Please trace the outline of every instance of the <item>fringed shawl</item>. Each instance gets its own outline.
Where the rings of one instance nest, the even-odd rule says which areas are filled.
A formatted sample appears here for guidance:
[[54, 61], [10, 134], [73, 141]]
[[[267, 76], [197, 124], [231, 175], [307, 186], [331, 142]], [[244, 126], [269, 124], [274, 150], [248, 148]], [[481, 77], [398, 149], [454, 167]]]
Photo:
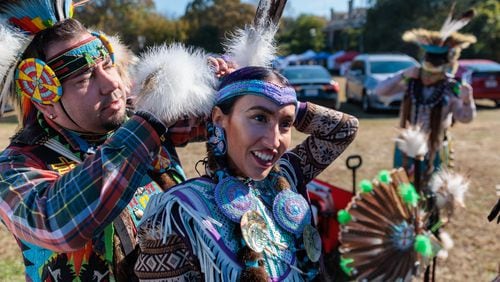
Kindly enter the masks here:
[[[181, 236], [188, 243], [193, 255], [197, 257], [206, 281], [237, 281], [242, 269], [236, 256], [241, 245], [242, 238], [235, 232], [239, 225], [231, 221], [220, 212], [214, 200], [214, 192], [215, 184], [206, 178], [198, 178], [186, 182], [165, 193], [152, 196], [139, 227], [146, 230], [148, 238], [158, 240], [167, 241], [168, 236], [175, 235]], [[297, 263], [294, 251], [280, 251], [277, 247], [273, 249], [279, 254], [279, 259], [270, 255], [264, 254], [268, 272], [273, 281], [304, 281], [298, 272], [289, 267], [287, 263], [293, 265]], [[283, 230], [272, 220], [272, 216], [267, 213], [266, 219], [272, 235], [281, 242], [294, 247], [294, 236]], [[265, 210], [264, 204], [260, 203], [259, 207]]]

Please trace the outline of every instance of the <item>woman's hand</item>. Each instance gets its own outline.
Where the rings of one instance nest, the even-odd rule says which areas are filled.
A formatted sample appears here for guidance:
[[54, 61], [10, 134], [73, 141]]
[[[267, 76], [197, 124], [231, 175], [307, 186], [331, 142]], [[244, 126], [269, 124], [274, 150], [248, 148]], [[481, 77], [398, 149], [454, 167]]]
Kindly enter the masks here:
[[208, 57], [208, 61], [212, 66], [217, 77], [220, 78], [225, 76], [229, 74], [237, 69], [237, 65], [233, 62], [229, 60], [225, 60], [224, 58], [220, 57], [217, 58], [213, 57]]

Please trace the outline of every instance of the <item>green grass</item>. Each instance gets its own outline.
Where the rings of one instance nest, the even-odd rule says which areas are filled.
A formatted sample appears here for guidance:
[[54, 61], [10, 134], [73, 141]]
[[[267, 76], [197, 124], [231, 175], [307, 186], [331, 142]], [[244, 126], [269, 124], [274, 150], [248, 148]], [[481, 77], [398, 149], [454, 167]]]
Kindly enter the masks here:
[[[24, 266], [22, 262], [22, 260], [17, 259], [13, 260], [9, 259], [4, 259], [6, 260], [0, 260], [0, 281], [25, 281], [24, 272]], [[12, 246], [16, 248], [18, 247], [16, 246]]]

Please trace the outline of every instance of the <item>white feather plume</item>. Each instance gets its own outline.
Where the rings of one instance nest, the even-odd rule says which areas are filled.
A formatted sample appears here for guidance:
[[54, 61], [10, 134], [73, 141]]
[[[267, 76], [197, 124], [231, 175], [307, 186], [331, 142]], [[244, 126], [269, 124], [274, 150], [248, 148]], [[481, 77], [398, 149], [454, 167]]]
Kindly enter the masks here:
[[406, 128], [401, 130], [400, 134], [395, 140], [397, 147], [408, 156], [413, 158], [425, 156], [428, 150], [427, 139], [427, 135], [422, 131], [420, 126], [417, 125], [413, 126], [411, 125]]
[[180, 44], [167, 45], [163, 44], [150, 49], [141, 55], [140, 61], [136, 67], [134, 78], [135, 82], [133, 93], [137, 98], [136, 103], [137, 110], [144, 110], [153, 114], [164, 122], [168, 124], [177, 120], [185, 115], [196, 116], [207, 116], [210, 112], [214, 103], [216, 78], [213, 71], [207, 61], [207, 56], [201, 49], [187, 48]]
[[19, 32], [12, 29], [0, 22], [0, 99], [1, 104], [0, 115], [4, 112], [4, 107], [15, 97], [15, 93], [11, 93], [14, 73], [18, 61], [22, 53], [29, 43], [28, 37]]
[[440, 231], [439, 233], [439, 237], [441, 241], [442, 245], [445, 250], [451, 250], [454, 246], [454, 242], [449, 233], [445, 231]]
[[[434, 192], [445, 196], [444, 199], [448, 199], [452, 200], [459, 205], [463, 207], [465, 206], [464, 199], [465, 193], [467, 192], [469, 185], [469, 181], [465, 177], [458, 173], [449, 171], [444, 169], [437, 172], [432, 176], [430, 184], [431, 186], [431, 190]], [[444, 206], [447, 204], [443, 202], [444, 203], [437, 203], [438, 207]], [[448, 197], [447, 195], [451, 195], [453, 197]]]
[[470, 22], [474, 15], [474, 11], [473, 10], [469, 10], [463, 14], [458, 18], [454, 19], [453, 14], [454, 10], [455, 2], [452, 6], [451, 10], [442, 26], [440, 30], [440, 35], [443, 41], [447, 39], [450, 35], [459, 30]]
[[261, 66], [270, 67], [276, 54], [276, 45], [274, 39], [274, 37], [277, 31], [277, 25], [271, 24], [266, 28], [257, 28], [253, 26], [246, 26], [245, 29], [238, 29], [231, 35], [226, 40], [224, 44], [225, 48], [225, 52], [230, 58], [234, 62], [240, 67], [253, 66]]

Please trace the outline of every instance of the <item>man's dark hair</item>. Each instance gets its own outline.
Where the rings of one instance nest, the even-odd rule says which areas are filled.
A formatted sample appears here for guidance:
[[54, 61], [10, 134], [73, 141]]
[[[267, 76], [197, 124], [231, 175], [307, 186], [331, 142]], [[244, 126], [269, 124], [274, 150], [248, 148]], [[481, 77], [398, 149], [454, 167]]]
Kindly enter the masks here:
[[69, 40], [83, 33], [88, 32], [86, 28], [78, 21], [70, 18], [55, 24], [51, 27], [41, 31], [35, 35], [34, 39], [27, 48], [23, 55], [23, 59], [28, 58], [37, 58], [43, 61], [47, 61], [46, 55], [47, 49], [52, 43], [60, 41], [64, 41]]

